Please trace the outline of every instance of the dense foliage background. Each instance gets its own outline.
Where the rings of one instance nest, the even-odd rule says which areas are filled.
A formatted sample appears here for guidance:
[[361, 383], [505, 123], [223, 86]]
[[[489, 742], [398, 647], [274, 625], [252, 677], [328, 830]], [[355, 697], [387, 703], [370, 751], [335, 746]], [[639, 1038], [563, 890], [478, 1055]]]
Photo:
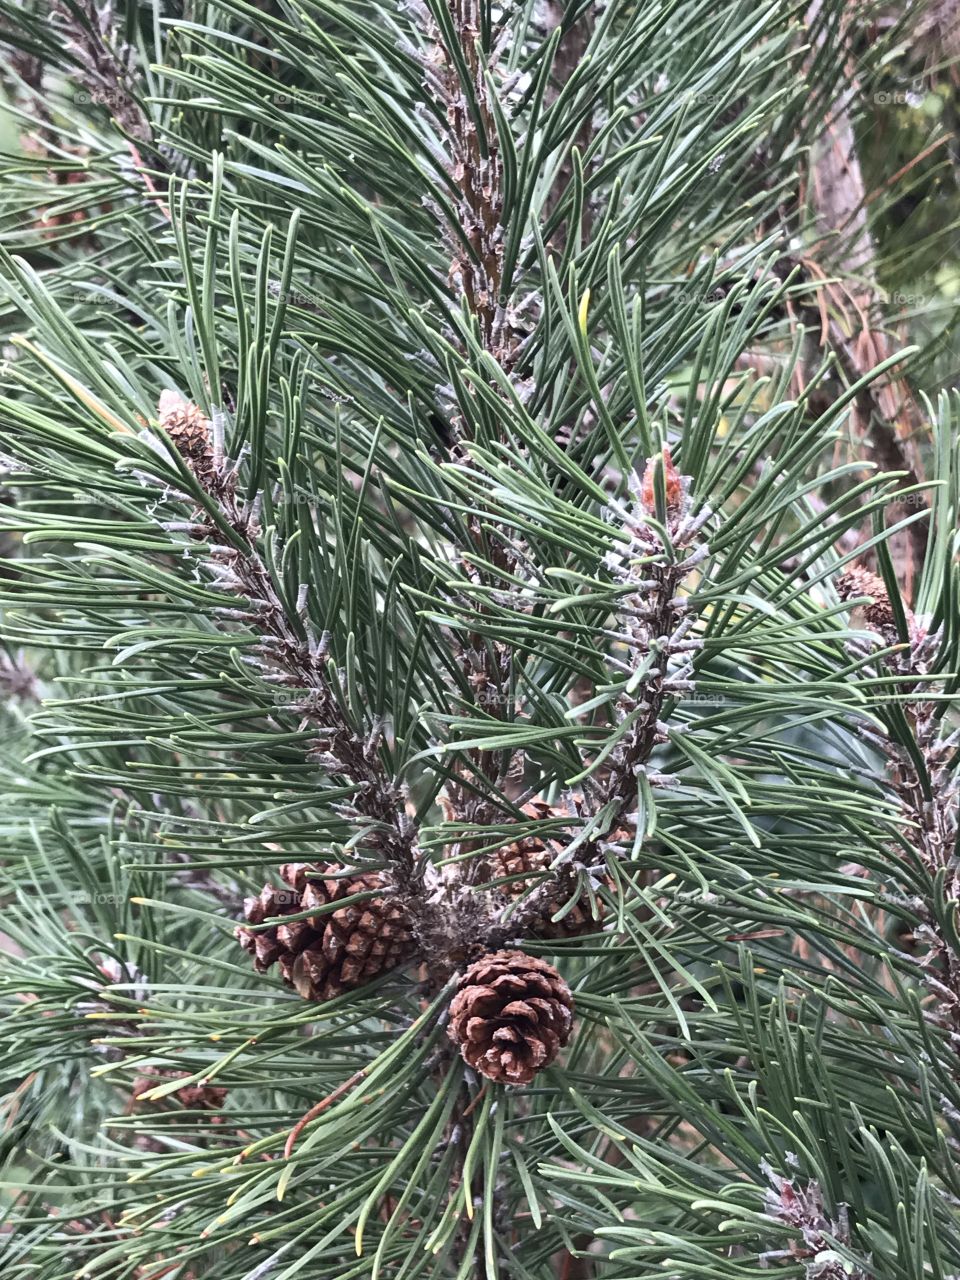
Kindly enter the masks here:
[[[746, 1279], [761, 1270], [814, 1279], [954, 1280], [960, 1272], [960, 932], [957, 921], [957, 404], [956, 399], [957, 21], [949, 6], [809, 4], [436, 0], [0, 1], [3, 536], [0, 959], [4, 1275], [20, 1280], [265, 1280], [432, 1277], [534, 1280]], [[359, 990], [314, 1003], [253, 967], [234, 935], [245, 904], [289, 862], [371, 873], [413, 922], [417, 955]], [[550, 960], [573, 992], [575, 1032], [558, 1059], [520, 1089], [478, 1078], [446, 1033], [451, 993], [477, 953], [507, 947]], [[529, 839], [548, 855], [531, 876], [498, 876], [495, 855]], [[559, 940], [532, 925], [545, 912], [557, 925], [587, 904], [595, 927]], [[201, 428], [199, 453], [175, 443], [170, 406]]]

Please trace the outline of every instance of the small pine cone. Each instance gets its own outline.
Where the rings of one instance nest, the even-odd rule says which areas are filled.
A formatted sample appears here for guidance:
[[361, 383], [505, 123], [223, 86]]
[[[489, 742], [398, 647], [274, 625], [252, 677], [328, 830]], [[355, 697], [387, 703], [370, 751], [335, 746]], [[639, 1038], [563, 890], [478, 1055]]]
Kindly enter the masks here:
[[540, 1070], [551, 1064], [569, 1037], [573, 1019], [573, 1000], [569, 987], [556, 969], [545, 961], [516, 950], [486, 954], [466, 969], [450, 1007], [448, 1034], [469, 1066], [492, 1081], [510, 1084], [529, 1084]]
[[228, 1094], [227, 1088], [209, 1085], [185, 1085], [176, 1092], [175, 1097], [188, 1109], [218, 1109], [224, 1106]]
[[837, 589], [841, 600], [846, 601], [861, 596], [872, 597], [872, 601], [863, 608], [863, 615], [867, 624], [871, 629], [882, 632], [895, 626], [894, 615], [885, 583], [879, 576], [860, 566], [854, 566], [842, 572], [837, 581]]
[[165, 1081], [176, 1079], [176, 1073], [168, 1071], [148, 1071], [143, 1075], [138, 1077], [134, 1082], [132, 1091], [134, 1107], [147, 1105], [162, 1107], [173, 1097], [186, 1109], [195, 1110], [199, 1109], [216, 1110], [224, 1106], [228, 1093], [225, 1087], [210, 1085], [187, 1084], [171, 1094], [159, 1099], [146, 1099], [141, 1096]]
[[160, 395], [158, 406], [158, 420], [178, 451], [204, 487], [209, 487], [216, 474], [210, 422], [196, 405], [184, 399], [176, 392], [166, 389]]
[[[584, 894], [572, 909], [558, 922], [551, 918], [563, 904], [563, 899], [547, 902], [541, 914], [528, 923], [527, 930], [533, 937], [548, 939], [565, 939], [599, 931], [602, 925], [604, 912], [603, 903]], [[559, 849], [550, 849], [539, 836], [530, 835], [517, 840], [498, 850], [487, 859], [491, 878], [514, 876], [530, 877], [547, 869]], [[568, 819], [570, 815], [565, 809], [537, 800], [522, 806], [522, 812], [531, 819], [538, 820], [555, 817]], [[497, 887], [508, 897], [517, 897], [530, 887], [529, 879], [516, 879]]]
[[[401, 904], [391, 898], [377, 897], [261, 931], [239, 926], [235, 936], [253, 957], [256, 969], [262, 973], [277, 961], [284, 980], [307, 1000], [324, 1001], [361, 986], [411, 958], [416, 949], [407, 914]], [[319, 868], [306, 864], [287, 864], [278, 871], [286, 887], [282, 890], [266, 884], [259, 897], [245, 900], [245, 917], [250, 925], [259, 925], [266, 919], [323, 907], [356, 894], [384, 888], [380, 873], [366, 873], [344, 878], [341, 867], [329, 866]]]

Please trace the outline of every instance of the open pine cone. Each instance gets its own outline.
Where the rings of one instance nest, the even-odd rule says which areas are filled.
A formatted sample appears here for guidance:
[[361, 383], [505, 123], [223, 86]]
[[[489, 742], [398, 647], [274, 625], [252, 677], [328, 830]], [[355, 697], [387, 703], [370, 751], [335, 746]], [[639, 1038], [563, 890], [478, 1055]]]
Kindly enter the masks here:
[[554, 1061], [560, 1048], [567, 1042], [572, 1025], [573, 1000], [569, 987], [556, 969], [545, 961], [517, 950], [488, 953], [470, 966], [462, 978], [450, 1007], [448, 1034], [469, 1066], [493, 1081], [520, 1085], [530, 1083], [539, 1071]]
[[[542, 912], [527, 925], [527, 932], [532, 936], [545, 939], [563, 939], [599, 931], [603, 921], [603, 903], [584, 894], [576, 904], [561, 920], [555, 921], [551, 919], [565, 899], [547, 901]], [[547, 869], [560, 848], [552, 848], [539, 837], [530, 835], [516, 840], [496, 851], [487, 860], [491, 878], [511, 876], [530, 876]], [[551, 817], [570, 818], [567, 809], [535, 800], [522, 806], [522, 812], [531, 819], [541, 820]], [[516, 879], [499, 886], [500, 891], [509, 897], [517, 897], [531, 886], [528, 879]]]
[[[242, 946], [252, 955], [259, 973], [278, 963], [283, 978], [306, 1000], [325, 1001], [363, 985], [412, 957], [416, 948], [404, 907], [393, 899], [377, 897], [261, 931], [239, 926], [235, 933]], [[308, 909], [325, 907], [342, 899], [384, 887], [379, 872], [344, 877], [337, 866], [315, 867], [309, 864], [285, 864], [279, 870], [286, 890], [267, 884], [258, 897], [244, 900], [247, 924], [256, 925], [272, 917], [298, 914]]]

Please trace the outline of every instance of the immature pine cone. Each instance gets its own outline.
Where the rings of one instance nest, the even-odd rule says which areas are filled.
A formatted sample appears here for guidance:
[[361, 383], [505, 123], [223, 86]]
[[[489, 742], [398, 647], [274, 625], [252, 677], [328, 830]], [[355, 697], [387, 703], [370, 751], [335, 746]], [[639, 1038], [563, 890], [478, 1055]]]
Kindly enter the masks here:
[[[142, 1096], [161, 1084], [177, 1078], [178, 1072], [149, 1068], [144, 1074], [136, 1078], [133, 1084], [128, 1113], [137, 1114], [152, 1110], [164, 1113], [167, 1122], [178, 1122], [181, 1118], [173, 1104], [176, 1100], [186, 1112], [200, 1110], [215, 1113], [206, 1118], [205, 1123], [215, 1126], [224, 1124], [224, 1117], [220, 1112], [226, 1101], [229, 1091], [223, 1086], [186, 1084], [172, 1093], [156, 1099], [148, 1099]], [[138, 1131], [134, 1139], [134, 1146], [138, 1150], [161, 1154], [169, 1153], [169, 1149], [163, 1141], [145, 1131]]]
[[450, 1007], [448, 1034], [469, 1066], [493, 1081], [521, 1085], [530, 1083], [539, 1071], [554, 1061], [559, 1050], [568, 1040], [572, 1024], [573, 1001], [569, 987], [556, 969], [545, 961], [516, 950], [488, 953], [466, 969]]
[[203, 486], [207, 488], [216, 475], [210, 422], [196, 405], [182, 398], [177, 392], [166, 389], [160, 395], [158, 406], [158, 417], [160, 424]]
[[[235, 932], [242, 946], [253, 956], [256, 969], [262, 973], [277, 961], [283, 978], [304, 998], [323, 1002], [362, 985], [411, 958], [416, 948], [404, 907], [393, 899], [376, 897], [325, 913], [258, 931], [240, 925]], [[245, 917], [249, 924], [258, 925], [266, 919], [323, 907], [350, 896], [384, 887], [379, 872], [345, 877], [337, 866], [315, 867], [308, 864], [287, 864], [278, 869], [286, 890], [267, 883], [258, 898], [245, 899]]]
[[[562, 939], [599, 931], [603, 920], [603, 903], [584, 894], [573, 908], [560, 921], [553, 921], [551, 917], [565, 903], [562, 893], [559, 900], [548, 901], [540, 914], [525, 926], [531, 936], [547, 939]], [[529, 835], [512, 842], [488, 857], [489, 876], [494, 879], [509, 876], [533, 876], [549, 867], [559, 848], [551, 848], [539, 836]], [[564, 808], [550, 805], [540, 799], [522, 806], [522, 812], [531, 819], [538, 820], [554, 817], [568, 819], [570, 815]], [[501, 892], [511, 897], [517, 897], [531, 886], [528, 879], [518, 879], [498, 886]]]
[[171, 1098], [175, 1098], [186, 1109], [197, 1109], [214, 1110], [222, 1108], [225, 1104], [228, 1093], [227, 1089], [221, 1086], [188, 1084], [161, 1099], [146, 1099], [141, 1096], [166, 1081], [176, 1078], [176, 1072], [158, 1070], [149, 1070], [135, 1079], [132, 1090], [132, 1101], [134, 1109], [145, 1106], [162, 1107], [169, 1104]]
[[868, 626], [872, 629], [882, 632], [894, 626], [895, 621], [886, 586], [879, 576], [860, 566], [854, 566], [844, 571], [837, 580], [837, 587], [840, 598], [845, 601], [861, 596], [872, 597], [872, 601], [863, 607], [863, 616]]

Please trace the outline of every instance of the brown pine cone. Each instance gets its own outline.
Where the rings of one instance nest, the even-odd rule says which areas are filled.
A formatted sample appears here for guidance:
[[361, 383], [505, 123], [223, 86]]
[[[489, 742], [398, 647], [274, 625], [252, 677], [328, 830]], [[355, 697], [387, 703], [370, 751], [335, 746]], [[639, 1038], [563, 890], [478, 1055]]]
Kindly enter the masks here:
[[883, 632], [895, 626], [894, 616], [886, 586], [882, 578], [861, 566], [855, 565], [845, 570], [837, 579], [837, 589], [841, 600], [846, 601], [861, 596], [872, 597], [871, 601], [863, 607], [863, 616], [866, 623], [873, 630]]
[[[603, 903], [584, 894], [572, 909], [558, 922], [551, 918], [563, 903], [564, 898], [546, 903], [542, 912], [526, 926], [530, 936], [547, 939], [562, 939], [597, 932], [602, 926], [604, 912]], [[559, 850], [559, 846], [552, 848], [539, 837], [530, 835], [508, 844], [487, 858], [491, 879], [509, 876], [532, 876], [547, 869]], [[557, 817], [567, 819], [571, 815], [562, 807], [549, 805], [540, 799], [522, 806], [522, 813], [535, 820]], [[516, 879], [497, 887], [508, 897], [517, 897], [531, 886], [528, 879]]]
[[[242, 946], [253, 956], [256, 969], [263, 973], [276, 961], [283, 977], [304, 999], [324, 1001], [361, 986], [412, 957], [417, 950], [404, 906], [390, 898], [375, 897], [315, 916], [261, 930], [239, 926], [235, 933]], [[337, 866], [315, 867], [308, 864], [286, 864], [278, 870], [286, 889], [267, 884], [258, 897], [244, 900], [245, 916], [249, 924], [258, 925], [266, 919], [324, 907], [338, 900], [384, 887], [379, 872], [344, 877]]]
[[558, 971], [546, 961], [515, 950], [488, 953], [470, 966], [461, 979], [450, 1007], [448, 1034], [469, 1066], [493, 1081], [511, 1084], [529, 1084], [540, 1070], [552, 1063], [571, 1034], [573, 1001], [570, 989]]
[[160, 393], [158, 408], [158, 419], [161, 425], [202, 485], [208, 487], [216, 475], [210, 422], [196, 405], [180, 396], [177, 392], [166, 389]]

